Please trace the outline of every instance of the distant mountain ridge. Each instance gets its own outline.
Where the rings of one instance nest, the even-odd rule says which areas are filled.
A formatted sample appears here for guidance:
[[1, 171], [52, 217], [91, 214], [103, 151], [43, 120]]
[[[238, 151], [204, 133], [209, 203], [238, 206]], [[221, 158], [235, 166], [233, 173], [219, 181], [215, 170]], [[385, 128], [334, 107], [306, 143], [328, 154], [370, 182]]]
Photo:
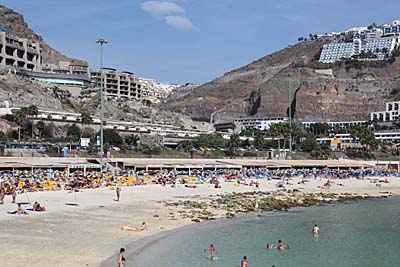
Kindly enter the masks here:
[[42, 50], [42, 57], [43, 63], [51, 63], [56, 64], [60, 61], [68, 61], [76, 63], [87, 66], [89, 64], [85, 61], [68, 57], [46, 44], [42, 37], [34, 32], [28, 25], [25, 21], [23, 16], [15, 11], [4, 6], [0, 5], [0, 26], [10, 29], [16, 32], [16, 35], [19, 37], [30, 39], [40, 43]]
[[293, 45], [255, 61], [245, 66], [229, 72], [223, 76], [201, 86], [181, 98], [170, 98], [163, 104], [163, 108], [171, 111], [180, 112], [199, 120], [210, 120], [216, 122], [228, 121], [235, 117], [252, 115], [272, 117], [277, 116], [287, 116], [289, 104], [289, 85], [292, 98], [291, 104], [294, 117], [303, 120], [329, 120], [333, 121], [350, 120], [369, 120], [369, 112], [383, 110], [385, 101], [395, 98], [400, 93], [400, 57], [391, 61], [355, 62], [350, 60], [330, 65], [317, 63], [323, 45], [333, 41], [333, 37], [322, 37]]

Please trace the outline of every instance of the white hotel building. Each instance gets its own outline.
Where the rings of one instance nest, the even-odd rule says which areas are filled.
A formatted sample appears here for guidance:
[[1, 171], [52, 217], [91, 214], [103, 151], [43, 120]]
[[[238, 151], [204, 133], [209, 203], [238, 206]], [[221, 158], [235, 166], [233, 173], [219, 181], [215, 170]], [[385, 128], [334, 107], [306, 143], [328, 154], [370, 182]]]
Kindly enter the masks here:
[[249, 129], [268, 130], [271, 126], [272, 124], [283, 123], [288, 122], [289, 118], [287, 117], [244, 117], [240, 118], [237, 118], [232, 122], [236, 125], [242, 130], [245, 129]]
[[354, 56], [359, 55], [363, 52], [371, 52], [376, 55], [377, 59], [381, 60], [385, 58], [385, 54], [382, 50], [387, 50], [386, 53], [391, 53], [399, 44], [399, 37], [386, 37], [382, 38], [377, 38], [369, 40], [364, 40], [357, 38], [353, 39], [353, 42], [349, 42], [331, 43], [324, 45], [320, 57], [319, 62], [324, 63], [333, 63], [340, 60], [345, 59], [350, 59]]
[[392, 102], [387, 102], [385, 107], [385, 111], [376, 112], [372, 112], [370, 117], [371, 121], [375, 121], [373, 120], [384, 122], [388, 122], [399, 121], [400, 103], [400, 101], [394, 101]]

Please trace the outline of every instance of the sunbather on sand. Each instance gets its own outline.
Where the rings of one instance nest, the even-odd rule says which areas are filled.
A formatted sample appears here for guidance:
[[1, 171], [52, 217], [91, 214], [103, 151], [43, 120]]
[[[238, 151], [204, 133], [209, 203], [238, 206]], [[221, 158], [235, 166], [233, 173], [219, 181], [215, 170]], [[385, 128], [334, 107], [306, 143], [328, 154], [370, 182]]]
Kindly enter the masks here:
[[27, 213], [24, 208], [23, 208], [21, 204], [18, 204], [18, 206], [16, 214], [21, 215], [28, 215], [28, 211]]
[[32, 207], [33, 212], [34, 211], [41, 212], [46, 210], [46, 209], [45, 207], [40, 205], [40, 203], [36, 202], [35, 202]]

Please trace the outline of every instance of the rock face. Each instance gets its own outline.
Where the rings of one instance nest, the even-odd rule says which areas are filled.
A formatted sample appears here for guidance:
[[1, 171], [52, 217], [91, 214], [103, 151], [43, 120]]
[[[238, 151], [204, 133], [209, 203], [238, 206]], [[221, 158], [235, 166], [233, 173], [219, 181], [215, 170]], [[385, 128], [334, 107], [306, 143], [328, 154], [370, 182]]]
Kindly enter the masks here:
[[291, 94], [292, 115], [299, 119], [328, 119], [332, 121], [345, 120], [368, 120], [370, 112], [384, 110], [384, 103], [389, 99], [394, 99], [400, 91], [400, 58], [390, 63], [386, 61], [364, 62], [358, 62], [350, 61], [330, 66], [319, 64], [317, 61], [323, 44], [333, 41], [327, 37], [294, 45], [260, 59], [246, 66], [230, 72], [221, 77], [199, 87], [187, 95], [178, 99], [170, 99], [162, 105], [165, 109], [185, 114], [200, 120], [210, 120], [214, 122], [223, 122], [239, 116], [263, 115], [268, 116], [287, 116], [289, 104], [289, 90]]
[[23, 38], [27, 38], [35, 41], [40, 43], [42, 51], [42, 57], [43, 63], [51, 63], [56, 64], [60, 61], [68, 61], [78, 63], [81, 65], [88, 65], [87, 62], [81, 60], [70, 58], [64, 55], [52, 48], [44, 42], [43, 38], [33, 32], [25, 21], [22, 15], [4, 6], [0, 5], [0, 26], [10, 29], [15, 31], [17, 36]]
[[68, 99], [69, 95], [68, 92], [63, 90], [57, 86], [48, 84], [43, 84], [23, 79], [11, 74], [0, 74], [0, 100], [10, 100], [13, 105], [17, 107], [24, 107], [32, 105], [36, 105], [38, 108], [48, 110], [65, 110], [72, 111], [68, 104]]

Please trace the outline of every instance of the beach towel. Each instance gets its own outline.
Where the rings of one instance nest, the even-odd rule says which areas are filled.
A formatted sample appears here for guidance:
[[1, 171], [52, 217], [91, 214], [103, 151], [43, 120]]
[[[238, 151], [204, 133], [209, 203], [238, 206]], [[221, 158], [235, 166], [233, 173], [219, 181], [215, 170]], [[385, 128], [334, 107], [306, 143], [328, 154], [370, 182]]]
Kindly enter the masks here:
[[18, 212], [19, 211], [7, 211], [7, 214], [16, 215]]

